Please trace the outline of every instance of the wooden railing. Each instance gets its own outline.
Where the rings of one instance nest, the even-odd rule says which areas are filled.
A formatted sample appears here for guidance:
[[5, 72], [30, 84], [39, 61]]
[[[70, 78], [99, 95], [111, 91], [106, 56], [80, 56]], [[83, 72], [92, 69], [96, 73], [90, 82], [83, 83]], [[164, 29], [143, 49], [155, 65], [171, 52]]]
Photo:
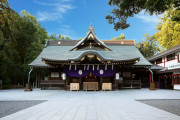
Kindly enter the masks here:
[[56, 88], [60, 89], [64, 88], [62, 89], [66, 89], [65, 85], [65, 81], [61, 80], [41, 80], [41, 84], [39, 85], [41, 85], [41, 89], [52, 89]]
[[43, 80], [42, 79], [41, 84], [64, 84], [64, 81], [62, 80]]
[[139, 80], [123, 80], [123, 82], [121, 83], [126, 84], [141, 84], [141, 81]]
[[122, 88], [141, 88], [141, 80], [123, 80], [122, 84]]

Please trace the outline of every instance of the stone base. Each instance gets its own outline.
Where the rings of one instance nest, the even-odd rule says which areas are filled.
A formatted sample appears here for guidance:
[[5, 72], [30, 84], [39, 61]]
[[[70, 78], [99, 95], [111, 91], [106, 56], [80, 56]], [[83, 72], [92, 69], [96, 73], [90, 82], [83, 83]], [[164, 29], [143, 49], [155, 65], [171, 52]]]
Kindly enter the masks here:
[[23, 91], [32, 91], [32, 89], [26, 89]]
[[157, 90], [157, 88], [149, 88], [149, 90]]
[[31, 85], [30, 84], [26, 84], [26, 89], [23, 91], [32, 91]]
[[148, 89], [153, 90], [157, 90], [157, 88], [155, 86], [155, 82], [151, 82], [153, 83], [150, 83], [150, 88]]

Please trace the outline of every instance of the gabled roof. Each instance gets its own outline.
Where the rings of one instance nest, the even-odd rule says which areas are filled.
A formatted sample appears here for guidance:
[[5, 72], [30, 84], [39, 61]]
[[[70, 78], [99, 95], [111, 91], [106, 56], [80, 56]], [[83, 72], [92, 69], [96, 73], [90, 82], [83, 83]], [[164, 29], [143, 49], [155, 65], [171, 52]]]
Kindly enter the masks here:
[[[123, 40], [115, 41], [106, 41], [102, 42], [102, 41], [98, 39], [93, 29], [88, 29], [86, 36], [83, 40], [79, 41], [71, 40], [55, 40], [47, 41], [46, 47], [44, 49], [40, 54], [33, 62], [29, 64], [29, 66], [40, 67], [50, 67], [49, 65], [44, 63], [44, 61], [47, 62], [47, 61], [50, 63], [55, 61], [56, 62], [61, 63], [66, 62], [70, 63], [70, 61], [78, 61], [83, 57], [87, 55], [93, 55], [97, 56], [103, 60], [103, 61], [108, 62], [110, 61], [115, 63], [119, 62], [120, 63], [125, 63], [129, 64], [130, 63], [135, 65], [133, 66], [151, 66], [152, 64], [147, 61], [140, 52], [135, 46], [135, 41], [133, 40], [127, 40], [121, 41]], [[95, 45], [93, 49], [87, 50], [86, 47], [90, 44], [86, 44], [86, 46], [82, 47], [82, 43], [87, 42], [91, 42], [93, 41]], [[97, 50], [97, 46], [101, 46], [101, 48]], [[77, 48], [77, 47], [81, 50], [73, 50]], [[88, 41], [90, 37], [94, 37], [92, 38]], [[102, 50], [102, 48], [104, 49], [106, 50]]]
[[180, 52], [180, 45], [178, 45], [168, 50], [162, 52], [153, 56], [150, 57], [146, 60], [150, 61], [157, 60], [155, 59], [161, 58], [168, 55], [175, 53]]
[[[29, 64], [29, 66], [40, 67], [48, 67], [48, 65], [43, 62], [42, 63], [42, 58], [45, 59], [54, 60], [58, 60], [65, 61], [69, 59], [75, 59], [79, 56], [88, 51], [68, 51], [73, 47], [71, 46], [52, 46], [48, 45], [33, 62]], [[126, 46], [118, 45], [120, 46], [114, 45], [116, 46], [107, 46], [113, 51], [95, 51], [104, 58], [106, 59], [110, 59], [114, 61], [121, 60], [121, 61], [128, 60], [137, 59], [139, 56], [139, 62], [136, 63], [135, 66], [149, 66], [153, 65], [146, 60], [135, 46], [130, 46], [124, 45]]]
[[110, 51], [111, 49], [107, 46], [100, 40], [99, 40], [94, 31], [94, 29], [89, 29], [89, 31], [87, 33], [86, 37], [77, 43], [71, 50], [71, 51], [74, 50], [79, 46], [87, 41], [88, 41], [89, 38], [93, 38], [93, 40], [97, 43], [98, 43], [105, 48]]
[[140, 57], [130, 57], [126, 55], [120, 54], [116, 53], [118, 52], [108, 51], [109, 52], [102, 51], [91, 50], [87, 50], [83, 51], [76, 51], [66, 52], [69, 53], [68, 56], [64, 57], [59, 55], [57, 56], [52, 57], [54, 58], [50, 57], [42, 57], [42, 60], [60, 61], [77, 61], [82, 60], [80, 59], [86, 55], [96, 55], [102, 59], [104, 61], [112, 61], [114, 62], [119, 61], [123, 62], [121, 61], [132, 61], [139, 60]]
[[164, 69], [164, 67], [154, 64], [151, 66], [151, 70], [160, 70]]

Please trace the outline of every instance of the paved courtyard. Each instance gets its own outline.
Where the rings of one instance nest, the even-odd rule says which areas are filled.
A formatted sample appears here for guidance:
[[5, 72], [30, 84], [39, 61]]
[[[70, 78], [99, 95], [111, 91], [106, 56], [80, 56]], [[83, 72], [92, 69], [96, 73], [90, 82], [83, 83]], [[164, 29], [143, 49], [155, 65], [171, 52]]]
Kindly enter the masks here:
[[121, 90], [117, 91], [87, 91], [89, 92], [83, 91], [75, 91], [53, 90], [42, 90], [36, 89], [31, 92], [24, 92], [23, 89], [15, 90], [0, 90], [0, 101], [10, 101], [41, 100], [48, 100], [41, 103], [25, 109], [6, 116], [0, 119], [1, 120], [162, 120], [180, 120], [180, 116], [171, 113], [143, 103], [136, 100], [157, 99], [180, 99], [180, 91], [166, 90], [157, 90], [153, 91], [146, 89]]

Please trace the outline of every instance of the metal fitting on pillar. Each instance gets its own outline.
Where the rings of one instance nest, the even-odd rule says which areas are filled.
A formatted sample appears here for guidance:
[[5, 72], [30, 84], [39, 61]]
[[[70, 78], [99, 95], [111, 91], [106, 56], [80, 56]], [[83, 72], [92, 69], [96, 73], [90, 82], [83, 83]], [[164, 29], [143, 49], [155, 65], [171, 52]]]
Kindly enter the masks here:
[[107, 65], [106, 63], [105, 70], [107, 70]]
[[89, 65], [88, 63], [87, 70], [89, 70]]
[[71, 70], [71, 65], [70, 63], [69, 70]]
[[77, 69], [77, 65], [75, 65], [75, 71]]
[[99, 64], [97, 67], [97, 70], [99, 70]]

